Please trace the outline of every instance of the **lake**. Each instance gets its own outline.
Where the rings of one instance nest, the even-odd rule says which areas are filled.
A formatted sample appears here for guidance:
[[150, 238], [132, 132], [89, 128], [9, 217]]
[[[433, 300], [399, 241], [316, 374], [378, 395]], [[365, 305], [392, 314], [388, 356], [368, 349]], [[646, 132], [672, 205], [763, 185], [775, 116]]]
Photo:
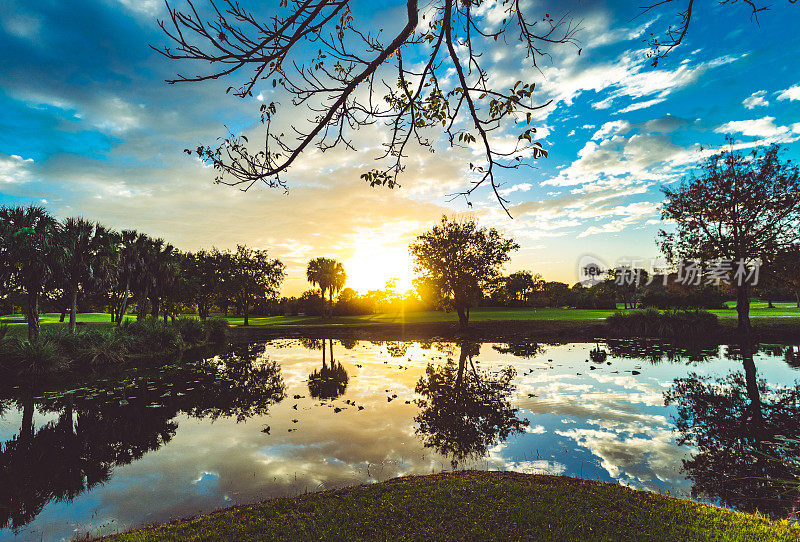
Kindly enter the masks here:
[[279, 340], [231, 346], [218, 356], [127, 373], [69, 390], [6, 390], [0, 400], [0, 539], [61, 540], [85, 533], [96, 535], [263, 499], [462, 468], [500, 469], [590, 478], [785, 518], [793, 514], [798, 491], [784, 483], [799, 471], [782, 459], [800, 456], [800, 386], [800, 349], [788, 346], [761, 346], [753, 351], [731, 346], [686, 350], [654, 342], [623, 341], [553, 345], [342, 341], [336, 340]]

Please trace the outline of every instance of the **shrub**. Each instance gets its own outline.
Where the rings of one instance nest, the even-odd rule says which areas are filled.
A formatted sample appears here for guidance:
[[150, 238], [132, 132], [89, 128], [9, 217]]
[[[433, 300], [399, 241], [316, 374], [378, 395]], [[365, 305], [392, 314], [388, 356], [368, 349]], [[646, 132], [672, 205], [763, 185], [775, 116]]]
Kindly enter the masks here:
[[704, 310], [677, 310], [661, 312], [655, 309], [646, 309], [622, 313], [618, 312], [608, 317], [606, 322], [613, 333], [623, 336], [650, 337], [695, 340], [706, 338], [718, 332], [719, 324], [716, 315]]
[[173, 324], [184, 342], [190, 344], [199, 344], [206, 341], [207, 335], [206, 327], [200, 320], [189, 317], [183, 317], [175, 320]]
[[203, 322], [203, 324], [207, 338], [212, 341], [217, 342], [224, 342], [227, 338], [229, 327], [228, 320], [221, 318], [209, 318]]
[[126, 348], [133, 352], [142, 353], [155, 353], [179, 347], [181, 343], [181, 337], [176, 327], [168, 324], [156, 318], [147, 318], [140, 321], [127, 320], [119, 327]]
[[16, 340], [4, 341], [7, 359], [7, 363], [10, 362], [12, 370], [17, 374], [24, 377], [34, 377], [57, 371], [65, 367], [64, 359], [55, 343], [45, 339], [33, 342], [14, 339]]

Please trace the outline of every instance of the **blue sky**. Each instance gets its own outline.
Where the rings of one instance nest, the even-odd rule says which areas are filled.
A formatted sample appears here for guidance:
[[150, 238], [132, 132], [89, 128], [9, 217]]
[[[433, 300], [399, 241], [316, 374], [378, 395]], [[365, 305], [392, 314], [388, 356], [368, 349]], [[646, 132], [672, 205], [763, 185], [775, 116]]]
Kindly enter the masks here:
[[[288, 177], [289, 193], [259, 188], [247, 193], [213, 184], [213, 172], [181, 151], [224, 135], [223, 123], [250, 131], [259, 103], [255, 98], [243, 101], [224, 95], [228, 82], [169, 86], [163, 80], [184, 69], [154, 54], [147, 45], [165, 43], [155, 23], [166, 11], [157, 0], [90, 0], [73, 2], [0, 0], [0, 204], [43, 202], [59, 217], [79, 214], [119, 228], [132, 227], [168, 239], [182, 249], [209, 247], [231, 248], [240, 243], [269, 248], [289, 265], [285, 293], [295, 294], [305, 288], [303, 268], [308, 259], [321, 255], [343, 258], [356, 288], [376, 287], [391, 276], [408, 277], [405, 249], [412, 236], [442, 214], [468, 211], [462, 200], [448, 201], [447, 195], [468, 183], [468, 151], [413, 152], [399, 190], [369, 189], [358, 176], [374, 159], [374, 132], [358, 134], [359, 152], [309, 153]], [[514, 235], [522, 246], [508, 269], [530, 268], [550, 279], [574, 283], [579, 257], [590, 253], [612, 264], [620, 258], [647, 259], [658, 256], [654, 240], [659, 227], [660, 187], [677, 181], [730, 133], [742, 149], [778, 141], [786, 147], [786, 157], [800, 158], [800, 98], [798, 5], [777, 2], [754, 23], [743, 5], [699, 4], [687, 41], [653, 69], [645, 57], [648, 32], [662, 32], [671, 21], [671, 12], [639, 16], [638, 3], [535, 3], [533, 7], [558, 14], [567, 9], [582, 22], [580, 57], [570, 48], [559, 49], [535, 71], [523, 71], [511, 48], [498, 45], [489, 52], [496, 77], [537, 81], [536, 95], [555, 102], [533, 121], [549, 157], [536, 162], [536, 168], [509, 172], [502, 181], [515, 220], [507, 219], [487, 190], [476, 192], [471, 210], [483, 221]], [[402, 12], [402, 2], [353, 2], [356, 23], [392, 28]], [[256, 90], [270, 100], [271, 84]]]

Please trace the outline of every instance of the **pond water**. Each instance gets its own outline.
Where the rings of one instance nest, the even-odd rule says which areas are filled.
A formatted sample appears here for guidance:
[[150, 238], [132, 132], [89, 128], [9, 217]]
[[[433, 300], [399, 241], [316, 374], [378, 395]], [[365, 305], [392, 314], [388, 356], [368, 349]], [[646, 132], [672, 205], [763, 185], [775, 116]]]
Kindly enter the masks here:
[[774, 459], [800, 456], [800, 386], [800, 351], [797, 347], [769, 346], [750, 351], [728, 346], [689, 352], [654, 343], [562, 344], [386, 343], [309, 340], [282, 340], [231, 346], [224, 354], [198, 362], [134, 372], [78, 389], [6, 393], [0, 401], [0, 539], [61, 540], [87, 533], [95, 535], [257, 500], [457, 468], [503, 469], [584, 477], [785, 517], [792, 515], [798, 492], [780, 482], [795, 477], [792, 466]]

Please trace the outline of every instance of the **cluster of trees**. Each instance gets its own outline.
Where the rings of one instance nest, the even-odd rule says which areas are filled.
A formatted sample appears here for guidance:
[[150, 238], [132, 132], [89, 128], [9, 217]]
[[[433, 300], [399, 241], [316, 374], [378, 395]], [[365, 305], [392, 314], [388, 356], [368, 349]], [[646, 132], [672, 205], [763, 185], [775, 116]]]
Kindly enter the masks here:
[[60, 222], [40, 206], [17, 207], [0, 207], [0, 313], [11, 313], [15, 307], [24, 307], [30, 341], [38, 340], [40, 304], [45, 303], [62, 311], [62, 319], [68, 311], [70, 331], [75, 331], [78, 306], [108, 310], [114, 323], [121, 323], [125, 314], [135, 306], [137, 317], [173, 317], [182, 312], [197, 312], [204, 320], [216, 306], [226, 314], [231, 306], [245, 316], [245, 324], [251, 310], [259, 304], [276, 297], [285, 275], [284, 266], [279, 260], [270, 258], [267, 251], [238, 246], [236, 252], [215, 250], [183, 253], [163, 240], [132, 230], [115, 231], [100, 224], [80, 218], [69, 218]]

